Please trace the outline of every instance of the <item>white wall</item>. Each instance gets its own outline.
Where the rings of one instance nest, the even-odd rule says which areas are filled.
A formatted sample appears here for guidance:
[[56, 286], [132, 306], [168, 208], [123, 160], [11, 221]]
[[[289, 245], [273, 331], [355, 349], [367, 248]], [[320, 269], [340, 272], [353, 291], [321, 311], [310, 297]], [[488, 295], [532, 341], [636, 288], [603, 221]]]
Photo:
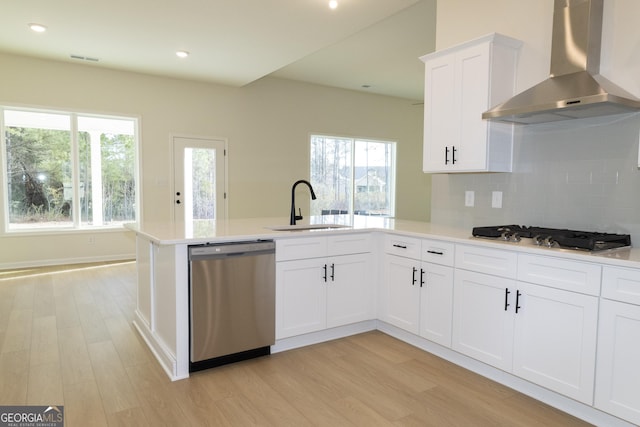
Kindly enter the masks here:
[[[516, 135], [513, 174], [432, 175], [432, 222], [469, 227], [485, 225], [510, 224], [535, 225], [630, 233], [636, 246], [640, 244], [640, 172], [637, 167], [640, 114], [519, 127]], [[523, 40], [524, 45], [520, 53], [517, 77], [517, 92], [547, 78], [549, 71], [553, 0], [487, 0], [480, 2], [469, 0], [446, 0], [438, 3], [436, 45], [439, 50], [494, 31]], [[636, 0], [605, 0], [603, 36], [602, 74], [640, 98], [640, 27], [636, 24], [640, 12], [640, 3]], [[490, 208], [491, 192], [495, 190], [503, 191], [503, 209]], [[476, 190], [476, 207], [464, 207], [464, 190]]]
[[[239, 88], [109, 70], [97, 66], [48, 61], [0, 53], [0, 104], [63, 109], [98, 113], [135, 115], [141, 118], [140, 126], [142, 158], [142, 200], [144, 221], [166, 221], [170, 219], [174, 199], [171, 193], [171, 134], [227, 138], [229, 147], [229, 214], [231, 218], [268, 216], [288, 218], [290, 189], [295, 180], [309, 177], [309, 134], [315, 132], [398, 140], [397, 216], [401, 218], [429, 220], [430, 177], [421, 173], [422, 131], [422, 107], [409, 100], [368, 94], [272, 78], [264, 78], [245, 87]], [[135, 252], [133, 238], [128, 232], [95, 233], [88, 233], [96, 242], [90, 245], [88, 234], [59, 234], [34, 237], [2, 235], [0, 247], [0, 269], [18, 266], [132, 257]]]

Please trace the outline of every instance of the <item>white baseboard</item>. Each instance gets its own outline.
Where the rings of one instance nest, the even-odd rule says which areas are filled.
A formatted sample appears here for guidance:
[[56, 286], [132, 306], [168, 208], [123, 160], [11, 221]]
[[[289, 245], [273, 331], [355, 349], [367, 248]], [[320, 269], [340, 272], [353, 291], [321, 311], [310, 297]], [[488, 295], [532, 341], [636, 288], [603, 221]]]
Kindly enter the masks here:
[[172, 381], [188, 378], [189, 375], [183, 376], [177, 374], [178, 371], [176, 358], [160, 340], [155, 335], [149, 328], [147, 324], [137, 310], [135, 312], [135, 318], [133, 322], [134, 326], [156, 358], [165, 372]]
[[123, 254], [104, 256], [78, 257], [70, 258], [39, 260], [33, 260], [20, 262], [0, 263], [0, 270], [6, 270], [30, 268], [64, 265], [106, 262], [136, 260], [136, 253], [132, 253], [130, 254]]
[[271, 346], [271, 352], [276, 353], [297, 348], [341, 338], [377, 329], [376, 328], [376, 320], [372, 320], [324, 330], [312, 333], [277, 340], [275, 345]]

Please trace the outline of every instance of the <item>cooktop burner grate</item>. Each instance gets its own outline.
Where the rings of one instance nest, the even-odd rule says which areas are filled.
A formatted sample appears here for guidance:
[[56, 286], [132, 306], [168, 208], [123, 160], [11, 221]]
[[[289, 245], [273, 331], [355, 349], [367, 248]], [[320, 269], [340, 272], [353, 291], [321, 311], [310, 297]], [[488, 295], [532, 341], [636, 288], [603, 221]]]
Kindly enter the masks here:
[[613, 249], [631, 246], [631, 240], [629, 235], [609, 233], [579, 231], [564, 229], [559, 229], [531, 226], [507, 225], [500, 226], [474, 227], [472, 232], [473, 236], [517, 242], [524, 238], [532, 238], [534, 244], [542, 246], [553, 247], [557, 246], [562, 248], [583, 250], [590, 251], [596, 251]]

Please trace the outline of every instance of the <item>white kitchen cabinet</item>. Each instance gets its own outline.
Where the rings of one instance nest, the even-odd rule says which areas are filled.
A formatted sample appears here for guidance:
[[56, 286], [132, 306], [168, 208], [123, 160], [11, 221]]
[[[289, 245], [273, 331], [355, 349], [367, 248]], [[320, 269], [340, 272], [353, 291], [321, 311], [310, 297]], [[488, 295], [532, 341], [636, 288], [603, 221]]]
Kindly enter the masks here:
[[324, 259], [305, 259], [301, 260], [276, 262], [276, 339], [299, 335], [324, 329], [326, 322], [326, 283], [323, 278], [324, 268], [326, 264]]
[[517, 312], [514, 306], [515, 320], [514, 351], [513, 356], [513, 373], [520, 377], [589, 405], [593, 404], [593, 398], [598, 312], [598, 297], [521, 282], [518, 282], [516, 292], [519, 293]]
[[420, 261], [415, 259], [401, 257], [395, 255], [385, 254], [384, 265], [384, 281], [383, 292], [381, 296], [381, 302], [384, 306], [382, 313], [383, 320], [402, 329], [418, 335], [420, 326], [420, 288], [418, 283], [420, 274]]
[[346, 235], [285, 240], [276, 241], [276, 338], [280, 339], [375, 318], [370, 248], [370, 236], [366, 234]]
[[595, 397], [595, 407], [640, 426], [640, 270], [624, 268], [605, 267], [603, 273], [603, 287], [600, 308]]
[[430, 263], [422, 262], [421, 267], [422, 282], [420, 304], [420, 327], [419, 334], [423, 337], [446, 347], [451, 347], [452, 316], [453, 302], [453, 267]]
[[445, 172], [468, 172], [475, 171], [508, 172], [512, 170], [513, 124], [484, 121], [481, 116], [483, 112], [512, 96], [514, 92], [517, 54], [521, 45], [520, 41], [498, 34], [493, 34], [447, 49], [420, 57], [425, 64], [424, 135], [423, 170], [430, 173]]
[[[469, 356], [589, 405], [593, 403], [594, 377], [600, 280], [600, 265], [526, 254], [515, 254], [509, 251], [459, 245], [456, 249], [456, 268], [454, 288], [453, 348]], [[471, 271], [475, 268], [483, 272]]]
[[372, 276], [371, 259], [370, 253], [347, 255], [331, 257], [327, 259], [328, 274], [326, 287], [327, 295], [326, 327], [330, 328], [367, 320], [375, 318], [375, 311], [373, 295], [374, 281]]
[[[381, 301], [383, 305], [382, 319], [389, 323], [414, 334], [419, 335], [444, 346], [451, 347], [451, 326], [453, 295], [453, 243], [387, 236], [384, 266], [384, 283]], [[422, 259], [438, 262], [445, 265], [422, 261]]]
[[515, 280], [456, 268], [454, 284], [452, 348], [460, 352], [483, 362], [507, 371], [511, 371], [512, 364], [514, 320], [511, 308], [515, 301]]

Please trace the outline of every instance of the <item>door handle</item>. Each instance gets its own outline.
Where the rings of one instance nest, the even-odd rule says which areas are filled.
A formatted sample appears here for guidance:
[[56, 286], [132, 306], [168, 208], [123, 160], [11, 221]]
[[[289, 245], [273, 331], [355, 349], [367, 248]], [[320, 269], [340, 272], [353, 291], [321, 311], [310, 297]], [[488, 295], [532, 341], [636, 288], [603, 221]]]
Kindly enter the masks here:
[[448, 156], [449, 154], [449, 149], [446, 145], [445, 147], [445, 164], [446, 166], [449, 162]]
[[335, 269], [335, 265], [333, 262], [331, 265], [331, 273], [330, 278], [331, 276], [331, 281], [335, 281], [334, 278]]
[[416, 281], [417, 281], [416, 276], [417, 268], [413, 267], [412, 274], [412, 285], [415, 285]]
[[324, 273], [322, 279], [323, 277], [324, 282], [327, 282], [327, 265], [326, 263], [323, 267]]
[[517, 314], [519, 310], [519, 309], [523, 308], [519, 305], [519, 299], [522, 294], [521, 293], [519, 290], [517, 290], [516, 295], [516, 302], [515, 313]]
[[425, 283], [424, 279], [425, 271], [425, 270], [421, 268], [420, 273], [420, 287], [424, 287], [423, 286]]
[[508, 297], [510, 293], [509, 289], [507, 288], [505, 288], [505, 296], [504, 309], [506, 312], [510, 304], [508, 302]]

